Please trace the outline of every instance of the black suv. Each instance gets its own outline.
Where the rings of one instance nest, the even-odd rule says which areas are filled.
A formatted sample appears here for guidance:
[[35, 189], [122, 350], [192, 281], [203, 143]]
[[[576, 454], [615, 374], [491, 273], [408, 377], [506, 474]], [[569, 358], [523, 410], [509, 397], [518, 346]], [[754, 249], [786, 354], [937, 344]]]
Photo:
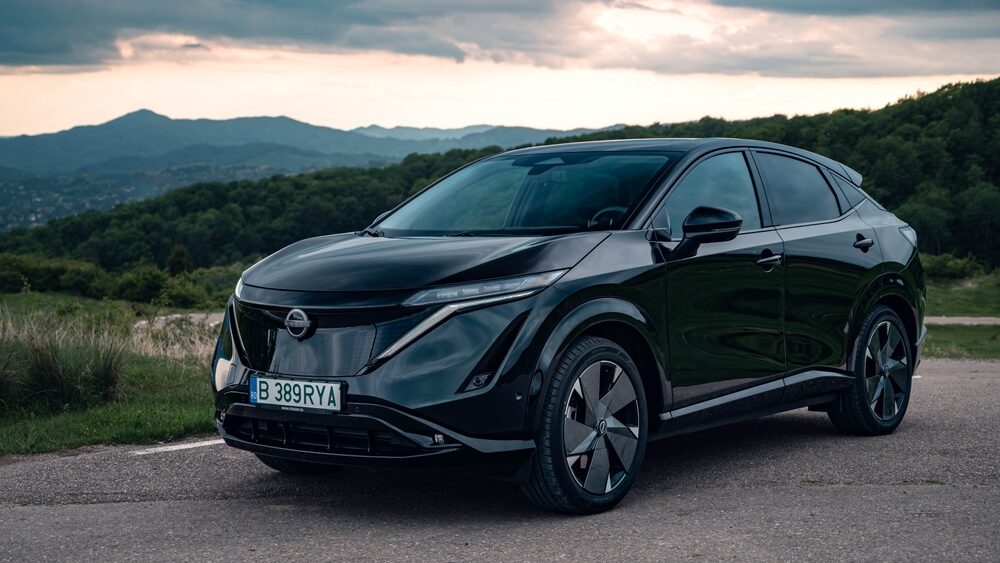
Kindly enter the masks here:
[[254, 452], [266, 465], [290, 474], [317, 474], [341, 465], [467, 464], [485, 466], [517, 480], [534, 503], [561, 512], [588, 513], [609, 509], [622, 499], [636, 478], [647, 441], [803, 406], [827, 413], [838, 430], [874, 436], [894, 431], [904, 416], [923, 343], [924, 280], [913, 230], [864, 193], [858, 172], [820, 155], [778, 144], [734, 139], [654, 139], [553, 145], [511, 151], [474, 162], [442, 178], [358, 232], [310, 238], [288, 246], [245, 271], [230, 302], [212, 366], [217, 428], [228, 445]]

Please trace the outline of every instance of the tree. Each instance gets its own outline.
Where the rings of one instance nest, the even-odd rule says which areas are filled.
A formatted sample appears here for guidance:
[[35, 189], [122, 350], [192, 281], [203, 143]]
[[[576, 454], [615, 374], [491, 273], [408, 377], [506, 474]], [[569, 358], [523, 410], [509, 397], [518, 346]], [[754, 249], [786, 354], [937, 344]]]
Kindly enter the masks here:
[[1000, 233], [1000, 188], [992, 184], [984, 182], [964, 191], [959, 197], [959, 213], [955, 219], [956, 229], [970, 253], [992, 264], [1000, 264], [1000, 244], [998, 244], [998, 233]]
[[192, 259], [186, 247], [182, 244], [177, 243], [172, 249], [167, 261], [167, 270], [171, 276], [178, 276], [184, 273], [189, 272], [194, 268]]

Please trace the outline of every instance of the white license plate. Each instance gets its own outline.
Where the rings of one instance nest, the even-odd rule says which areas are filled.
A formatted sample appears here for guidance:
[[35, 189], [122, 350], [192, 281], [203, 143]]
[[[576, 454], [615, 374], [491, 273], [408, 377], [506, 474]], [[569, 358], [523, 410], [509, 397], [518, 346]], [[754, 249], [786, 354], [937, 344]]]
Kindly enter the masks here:
[[340, 411], [342, 403], [341, 392], [341, 383], [337, 382], [331, 383], [285, 380], [252, 376], [250, 380], [250, 400], [252, 404], [272, 405], [281, 407], [286, 410], [303, 411], [309, 409], [315, 409], [327, 411]]

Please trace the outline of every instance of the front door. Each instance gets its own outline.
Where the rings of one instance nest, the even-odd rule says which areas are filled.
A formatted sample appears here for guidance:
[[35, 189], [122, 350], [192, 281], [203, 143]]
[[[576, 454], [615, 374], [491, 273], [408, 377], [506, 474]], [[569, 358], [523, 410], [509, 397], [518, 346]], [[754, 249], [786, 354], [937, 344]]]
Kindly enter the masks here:
[[[783, 243], [777, 232], [762, 221], [760, 200], [744, 152], [736, 151], [711, 156], [691, 168], [669, 192], [663, 207], [653, 226], [669, 224], [671, 242], [664, 243], [668, 331], [669, 369], [672, 386], [674, 411], [682, 407], [778, 379], [786, 369], [783, 328], [783, 286], [784, 282]], [[731, 241], [701, 244], [692, 257], [671, 259], [669, 253], [681, 240], [683, 220], [692, 209], [703, 205], [724, 208], [738, 213], [743, 220], [740, 234]], [[774, 393], [747, 392], [746, 408], [765, 408], [780, 399], [781, 383], [774, 383]]]

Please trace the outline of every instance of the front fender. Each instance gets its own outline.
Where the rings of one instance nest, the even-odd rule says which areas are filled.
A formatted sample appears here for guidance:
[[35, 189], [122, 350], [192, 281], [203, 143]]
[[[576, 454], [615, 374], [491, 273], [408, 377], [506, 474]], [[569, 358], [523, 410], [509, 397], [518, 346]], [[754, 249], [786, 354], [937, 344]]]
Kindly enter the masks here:
[[598, 324], [611, 321], [627, 324], [643, 337], [644, 343], [656, 358], [657, 369], [663, 404], [669, 405], [669, 385], [666, 379], [662, 354], [661, 338], [651, 317], [637, 305], [621, 297], [598, 297], [576, 304], [557, 322], [546, 338], [538, 357], [529, 395], [529, 400], [526, 415], [526, 424], [531, 428], [539, 428], [541, 412], [541, 404], [544, 397], [543, 391], [548, 388], [561, 351], [579, 336]]

